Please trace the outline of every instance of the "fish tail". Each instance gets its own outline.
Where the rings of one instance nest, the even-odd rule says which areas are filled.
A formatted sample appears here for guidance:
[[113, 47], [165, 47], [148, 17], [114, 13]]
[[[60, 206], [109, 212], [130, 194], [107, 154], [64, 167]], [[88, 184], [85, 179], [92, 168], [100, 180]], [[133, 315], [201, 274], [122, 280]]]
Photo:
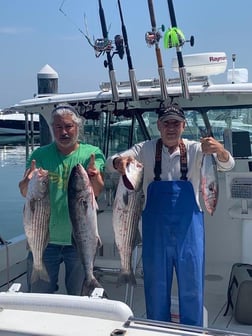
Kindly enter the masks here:
[[48, 282], [50, 281], [49, 276], [46, 269], [44, 265], [43, 264], [42, 268], [39, 269], [33, 268], [31, 278], [31, 283], [33, 283], [39, 280], [42, 280]]
[[[91, 280], [85, 280], [83, 284], [81, 295], [84, 296], [91, 296], [91, 295], [95, 288], [103, 288], [103, 287], [98, 281], [96, 278], [92, 278]], [[104, 290], [104, 292], [103, 296], [106, 297], [108, 297], [106, 292]]]
[[118, 277], [117, 281], [117, 285], [119, 286], [123, 284], [127, 284], [131, 285], [136, 286], [137, 283], [136, 280], [135, 276], [132, 270], [130, 272], [126, 271], [121, 271]]

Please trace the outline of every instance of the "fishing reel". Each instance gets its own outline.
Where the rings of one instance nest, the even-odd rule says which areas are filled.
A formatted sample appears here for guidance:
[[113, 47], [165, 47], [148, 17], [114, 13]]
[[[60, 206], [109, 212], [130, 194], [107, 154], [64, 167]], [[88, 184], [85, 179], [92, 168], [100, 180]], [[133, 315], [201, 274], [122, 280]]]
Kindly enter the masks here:
[[162, 38], [162, 34], [160, 32], [161, 29], [163, 33], [165, 29], [163, 25], [162, 25], [160, 29], [157, 31], [156, 32], [152, 31], [146, 32], [145, 36], [145, 40], [148, 46], [150, 47], [158, 43], [159, 43], [160, 39]]
[[106, 54], [104, 53], [109, 53], [114, 49], [113, 42], [115, 45], [115, 50], [112, 55], [112, 57], [116, 54], [118, 54], [121, 60], [123, 58], [124, 54], [124, 43], [123, 39], [121, 35], [115, 35], [114, 40], [115, 41], [110, 40], [106, 38], [97, 38], [92, 46], [94, 46], [93, 47], [95, 51], [96, 57], [101, 57], [99, 56]]
[[112, 48], [113, 50], [113, 44], [112, 46], [113, 41], [106, 38], [98, 38], [94, 41], [93, 48], [94, 48], [96, 57], [100, 57], [102, 55], [106, 52], [111, 52]]
[[114, 39], [115, 47], [116, 45], [116, 50], [113, 54], [112, 56], [113, 58], [114, 54], [118, 54], [119, 58], [122, 59], [123, 59], [124, 53], [124, 40], [122, 36], [120, 35], [115, 35]]
[[176, 27], [172, 27], [167, 30], [164, 35], [164, 47], [167, 48], [178, 48], [183, 46], [185, 42], [190, 42], [190, 45], [193, 46], [194, 44], [194, 38], [195, 37], [191, 36], [190, 40], [186, 40], [184, 35], [182, 31], [178, 28]]

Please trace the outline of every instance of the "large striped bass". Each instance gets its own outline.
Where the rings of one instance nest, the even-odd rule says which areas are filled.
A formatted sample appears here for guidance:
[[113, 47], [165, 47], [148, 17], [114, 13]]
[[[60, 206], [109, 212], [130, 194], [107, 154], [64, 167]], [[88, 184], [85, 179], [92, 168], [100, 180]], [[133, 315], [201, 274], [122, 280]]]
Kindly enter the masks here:
[[28, 184], [28, 188], [24, 208], [23, 216], [24, 230], [26, 235], [29, 248], [31, 250], [33, 257], [33, 269], [31, 277], [31, 283], [41, 279], [45, 281], [49, 281], [49, 277], [43, 262], [43, 253], [49, 241], [49, 225], [50, 211], [49, 188], [49, 178], [48, 171], [37, 167], [33, 173], [32, 177]]
[[207, 210], [210, 215], [214, 215], [213, 214], [216, 208], [218, 200], [219, 189], [218, 180], [217, 167], [215, 159], [213, 155], [211, 154], [203, 154], [201, 169], [201, 190], [205, 206]]
[[127, 283], [135, 285], [136, 281], [132, 266], [132, 253], [137, 244], [141, 242], [141, 236], [139, 230], [139, 223], [143, 207], [144, 197], [142, 189], [143, 173], [143, 165], [136, 161], [129, 163], [126, 169], [126, 175], [120, 177], [113, 205], [113, 217], [112, 219], [115, 236], [115, 242], [119, 252], [121, 265], [121, 270], [118, 279], [118, 284]]
[[101, 241], [98, 233], [97, 216], [97, 212], [98, 206], [94, 194], [87, 172], [81, 164], [77, 164], [72, 170], [69, 178], [68, 187], [68, 201], [69, 213], [72, 224], [73, 243], [76, 245], [80, 258], [85, 270], [85, 278], [81, 294], [84, 295], [90, 296], [93, 291], [96, 287], [101, 288], [102, 287], [95, 277], [93, 272], [95, 256], [96, 256], [97, 247], [101, 246]]

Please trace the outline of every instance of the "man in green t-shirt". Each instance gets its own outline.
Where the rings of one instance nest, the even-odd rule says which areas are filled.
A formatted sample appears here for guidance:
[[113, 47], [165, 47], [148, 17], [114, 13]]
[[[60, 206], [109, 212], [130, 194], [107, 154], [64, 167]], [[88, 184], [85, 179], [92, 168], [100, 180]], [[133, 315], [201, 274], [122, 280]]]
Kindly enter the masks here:
[[50, 219], [49, 228], [50, 236], [50, 240], [43, 254], [43, 261], [46, 267], [50, 281], [48, 282], [40, 279], [32, 283], [31, 278], [33, 263], [32, 253], [29, 250], [28, 257], [28, 290], [31, 292], [48, 293], [54, 293], [58, 288], [58, 277], [60, 265], [64, 261], [66, 271], [65, 282], [67, 293], [71, 295], [80, 295], [83, 282], [85, 275], [83, 266], [78, 255], [75, 247], [72, 243], [72, 228], [68, 208], [67, 189], [68, 181], [72, 168], [80, 162], [87, 171], [96, 197], [99, 195], [104, 185], [103, 174], [105, 158], [102, 152], [98, 147], [79, 142], [79, 131], [82, 121], [77, 112], [72, 106], [66, 104], [58, 105], [52, 112], [52, 119], [51, 123], [55, 141], [50, 144], [36, 149], [27, 160], [26, 171], [23, 178], [19, 184], [21, 194], [25, 197], [27, 193], [28, 184], [36, 167], [48, 170], [49, 174]]

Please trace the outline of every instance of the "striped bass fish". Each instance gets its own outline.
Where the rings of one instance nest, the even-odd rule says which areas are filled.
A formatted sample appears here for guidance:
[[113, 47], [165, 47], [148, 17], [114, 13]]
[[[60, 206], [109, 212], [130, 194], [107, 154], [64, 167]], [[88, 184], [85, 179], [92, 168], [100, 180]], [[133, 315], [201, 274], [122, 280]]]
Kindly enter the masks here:
[[93, 272], [94, 264], [97, 248], [101, 246], [101, 241], [98, 233], [97, 216], [97, 212], [98, 206], [94, 194], [87, 172], [81, 164], [77, 164], [72, 170], [69, 178], [68, 187], [68, 201], [69, 213], [72, 225], [73, 242], [76, 247], [85, 270], [85, 277], [81, 295], [90, 296], [95, 288], [103, 288], [95, 277]]
[[121, 269], [117, 282], [118, 284], [127, 283], [134, 285], [136, 284], [136, 279], [132, 267], [132, 253], [137, 244], [141, 243], [141, 237], [138, 226], [142, 211], [144, 202], [144, 195], [142, 190], [143, 174], [143, 165], [136, 161], [134, 161], [129, 163], [126, 169], [126, 175], [120, 177], [113, 205], [113, 216], [112, 220], [115, 237], [115, 242], [120, 255]]
[[214, 156], [211, 154], [203, 154], [201, 169], [201, 189], [204, 202], [206, 208], [209, 214], [212, 215], [216, 209], [217, 204], [218, 200], [219, 188], [218, 182], [217, 165]]
[[33, 257], [33, 269], [31, 277], [31, 283], [41, 279], [45, 281], [49, 281], [49, 277], [43, 261], [43, 253], [49, 241], [49, 227], [50, 211], [49, 188], [49, 176], [48, 171], [37, 167], [33, 173], [32, 177], [28, 184], [28, 188], [24, 208], [23, 216], [24, 230], [26, 235], [29, 248], [31, 250]]

